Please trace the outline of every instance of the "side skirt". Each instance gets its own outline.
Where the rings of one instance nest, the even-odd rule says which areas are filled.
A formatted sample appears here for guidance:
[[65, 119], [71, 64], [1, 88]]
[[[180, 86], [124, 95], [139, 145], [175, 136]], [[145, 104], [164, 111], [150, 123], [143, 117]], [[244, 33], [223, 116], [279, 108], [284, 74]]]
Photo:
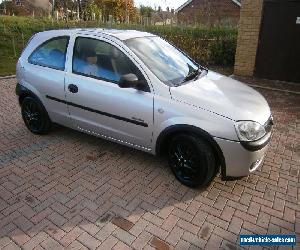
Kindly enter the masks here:
[[148, 148], [134, 144], [121, 140], [108, 136], [106, 136], [102, 134], [97, 133], [89, 130], [84, 129], [78, 126], [77, 125], [77, 129], [82, 132], [93, 135], [97, 137], [101, 137], [101, 138], [114, 142], [127, 146], [141, 150], [146, 152], [150, 152], [151, 150], [151, 148]]

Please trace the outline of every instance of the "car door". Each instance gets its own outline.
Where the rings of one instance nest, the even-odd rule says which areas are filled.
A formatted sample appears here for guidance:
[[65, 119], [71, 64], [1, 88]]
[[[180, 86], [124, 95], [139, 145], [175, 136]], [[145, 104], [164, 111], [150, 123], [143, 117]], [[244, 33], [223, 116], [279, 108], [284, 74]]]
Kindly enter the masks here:
[[132, 73], [137, 75], [139, 79], [145, 80], [144, 75], [132, 60], [126, 55], [126, 51], [120, 46], [110, 41], [103, 39], [101, 40], [88, 37], [84, 37], [78, 36], [74, 42], [72, 65], [71, 72], [67, 72], [65, 80], [66, 86], [66, 100], [68, 105], [70, 116], [77, 129], [115, 141], [146, 150], [150, 150], [153, 128], [153, 95], [149, 89], [141, 91], [131, 88], [121, 88], [117, 85], [121, 75]]
[[28, 84], [40, 98], [47, 110], [51, 120], [58, 123], [66, 125], [68, 114], [67, 106], [65, 103], [53, 101], [54, 98], [64, 101], [65, 97], [64, 85], [65, 71], [66, 53], [70, 36], [59, 36], [55, 37], [47, 38], [38, 46], [33, 51], [29, 56], [25, 63], [25, 84], [28, 83]]

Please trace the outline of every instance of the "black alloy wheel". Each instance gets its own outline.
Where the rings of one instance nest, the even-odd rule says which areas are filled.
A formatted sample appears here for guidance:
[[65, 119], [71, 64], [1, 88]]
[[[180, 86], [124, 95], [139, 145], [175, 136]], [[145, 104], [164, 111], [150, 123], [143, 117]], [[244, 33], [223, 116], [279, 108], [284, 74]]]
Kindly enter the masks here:
[[173, 172], [178, 180], [182, 183], [190, 187], [196, 187], [205, 185], [209, 183], [212, 179], [214, 175], [216, 167], [214, 154], [212, 149], [209, 144], [204, 141], [200, 138], [193, 135], [185, 135], [181, 135], [175, 136], [171, 142], [169, 149], [169, 164]]
[[43, 134], [49, 131], [50, 125], [51, 123], [49, 118], [48, 115], [40, 102], [34, 98], [30, 97], [26, 97], [22, 102], [21, 113], [22, 111], [22, 117], [26, 126], [32, 133], [37, 134]]

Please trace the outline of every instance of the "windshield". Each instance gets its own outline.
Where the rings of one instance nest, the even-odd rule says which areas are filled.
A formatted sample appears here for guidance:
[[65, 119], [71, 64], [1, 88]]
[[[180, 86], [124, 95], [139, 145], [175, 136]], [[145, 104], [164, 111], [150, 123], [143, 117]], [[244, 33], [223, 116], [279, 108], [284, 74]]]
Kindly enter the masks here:
[[176, 86], [183, 82], [191, 79], [191, 76], [196, 76], [196, 73], [199, 72], [199, 66], [185, 55], [173, 46], [161, 38], [157, 37], [142, 37], [140, 38], [135, 38], [124, 41], [127, 45], [146, 65], [160, 80], [169, 86]]

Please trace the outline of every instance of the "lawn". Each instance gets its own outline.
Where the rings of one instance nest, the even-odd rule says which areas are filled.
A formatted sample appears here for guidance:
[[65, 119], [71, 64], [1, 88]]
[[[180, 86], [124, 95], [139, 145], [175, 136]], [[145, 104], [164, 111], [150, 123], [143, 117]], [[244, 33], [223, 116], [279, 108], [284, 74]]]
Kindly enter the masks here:
[[1, 58], [0, 63], [0, 76], [6, 76], [15, 74], [15, 70], [17, 59], [13, 57], [7, 57], [5, 60]]

